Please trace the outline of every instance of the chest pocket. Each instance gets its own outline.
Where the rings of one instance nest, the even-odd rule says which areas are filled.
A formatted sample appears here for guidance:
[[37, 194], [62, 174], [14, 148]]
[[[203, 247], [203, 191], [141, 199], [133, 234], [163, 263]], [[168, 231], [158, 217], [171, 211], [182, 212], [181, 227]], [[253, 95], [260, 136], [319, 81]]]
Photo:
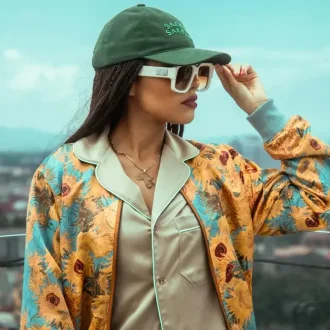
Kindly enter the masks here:
[[179, 237], [180, 253], [179, 257], [180, 259], [180, 272], [192, 285], [197, 286], [205, 283], [210, 280], [210, 276], [206, 250], [202, 230], [198, 222], [193, 214], [188, 215], [183, 215], [175, 218], [176, 225], [178, 230]]

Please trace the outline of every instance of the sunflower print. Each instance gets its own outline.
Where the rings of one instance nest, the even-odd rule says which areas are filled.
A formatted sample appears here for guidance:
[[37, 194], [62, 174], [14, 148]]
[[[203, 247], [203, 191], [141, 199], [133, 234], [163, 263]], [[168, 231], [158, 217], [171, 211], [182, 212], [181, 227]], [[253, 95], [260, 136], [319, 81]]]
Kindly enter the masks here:
[[[252, 300], [252, 284], [254, 235], [279, 235], [305, 231], [319, 230], [328, 226], [330, 219], [330, 146], [312, 135], [309, 123], [300, 116], [293, 116], [280, 131], [263, 144], [270, 157], [281, 161], [281, 169], [261, 169], [258, 165], [242, 156], [232, 146], [207, 144], [191, 141], [200, 151], [199, 155], [185, 162], [192, 171], [181, 192], [201, 225], [210, 267], [216, 290], [229, 330], [249, 330], [256, 329]], [[27, 215], [27, 227], [21, 321], [21, 329], [111, 330], [112, 301], [114, 297], [116, 265], [115, 259], [122, 203], [119, 199], [101, 185], [95, 174], [96, 162], [83, 162], [76, 157], [72, 144], [65, 144], [45, 159], [35, 173], [31, 185]]]

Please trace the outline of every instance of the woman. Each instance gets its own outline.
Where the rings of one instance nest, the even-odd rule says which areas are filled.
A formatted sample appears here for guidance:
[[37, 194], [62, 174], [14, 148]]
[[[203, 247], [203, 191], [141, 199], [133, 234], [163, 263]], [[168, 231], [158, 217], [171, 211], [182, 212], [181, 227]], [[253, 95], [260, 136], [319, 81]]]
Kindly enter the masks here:
[[[26, 329], [209, 329], [256, 329], [252, 303], [253, 235], [273, 235], [325, 228], [329, 219], [330, 202], [329, 163], [329, 147], [312, 135], [308, 122], [299, 116], [286, 118], [266, 95], [258, 76], [251, 66], [231, 65], [229, 54], [196, 49], [191, 38], [180, 21], [167, 13], [141, 5], [123, 11], [106, 24], [94, 48], [93, 66], [96, 71], [89, 115], [77, 132], [43, 162], [35, 173], [31, 187], [28, 213], [21, 328]], [[225, 89], [247, 115], [250, 122], [262, 136], [265, 148], [273, 158], [281, 160], [283, 168], [262, 170], [255, 163], [244, 158], [228, 145], [207, 145], [182, 139], [183, 126], [193, 120], [196, 106], [196, 91], [205, 91], [209, 86], [214, 68]]]

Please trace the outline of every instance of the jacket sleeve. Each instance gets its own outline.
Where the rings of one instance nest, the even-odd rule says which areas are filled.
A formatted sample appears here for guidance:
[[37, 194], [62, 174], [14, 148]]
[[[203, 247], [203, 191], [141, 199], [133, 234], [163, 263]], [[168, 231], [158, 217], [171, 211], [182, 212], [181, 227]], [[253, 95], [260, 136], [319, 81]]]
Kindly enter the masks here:
[[22, 309], [20, 329], [74, 329], [70, 314], [64, 298], [61, 277], [59, 245], [59, 223], [61, 215], [61, 210], [58, 199], [59, 197], [53, 193], [42, 172], [38, 168], [33, 177], [29, 197], [27, 213], [27, 221], [24, 274], [23, 279]]
[[250, 160], [242, 158], [240, 166], [242, 172], [240, 176], [245, 178], [244, 185], [247, 189], [255, 234], [263, 235], [276, 235], [301, 231], [314, 231], [326, 228], [330, 223], [330, 147], [319, 139], [311, 135], [311, 128], [308, 122], [298, 115], [288, 118], [275, 107], [272, 99], [247, 118], [259, 133], [264, 141], [264, 148], [272, 158], [281, 161], [281, 169], [262, 169], [255, 163]]

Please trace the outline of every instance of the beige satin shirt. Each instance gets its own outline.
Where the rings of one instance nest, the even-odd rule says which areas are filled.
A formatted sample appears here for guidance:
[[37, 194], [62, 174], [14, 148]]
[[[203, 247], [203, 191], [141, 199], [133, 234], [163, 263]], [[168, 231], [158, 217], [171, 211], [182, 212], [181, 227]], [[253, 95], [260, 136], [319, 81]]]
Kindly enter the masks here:
[[[224, 318], [216, 293], [208, 265], [205, 245], [199, 223], [179, 191], [190, 175], [190, 169], [183, 161], [198, 155], [198, 149], [182, 139], [174, 138], [167, 133], [165, 140], [155, 191], [152, 213], [148, 211], [139, 187], [125, 174], [115, 153], [110, 154], [108, 166], [112, 192], [124, 201], [123, 211], [119, 234], [116, 283], [112, 324], [111, 329], [118, 330], [221, 330], [226, 329]], [[172, 142], [167, 144], [169, 138]]]

